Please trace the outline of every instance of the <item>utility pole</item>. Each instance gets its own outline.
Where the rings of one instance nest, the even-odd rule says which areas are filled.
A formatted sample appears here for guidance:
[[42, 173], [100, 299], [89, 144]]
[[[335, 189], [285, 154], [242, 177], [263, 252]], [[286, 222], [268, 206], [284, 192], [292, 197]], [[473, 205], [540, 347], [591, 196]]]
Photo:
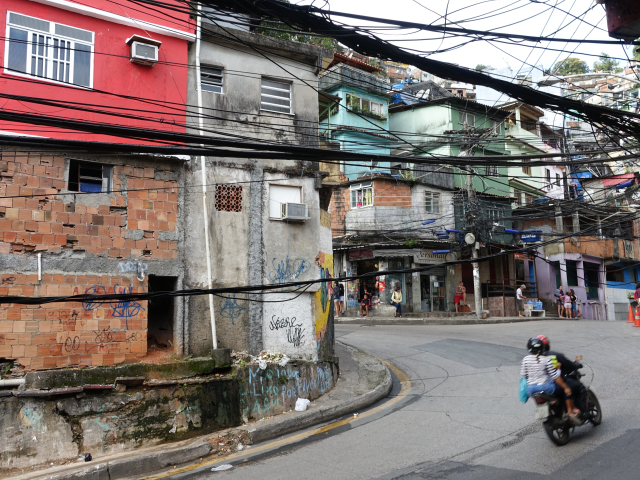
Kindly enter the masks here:
[[[477, 319], [482, 319], [482, 296], [480, 280], [479, 264], [476, 259], [478, 258], [478, 252], [476, 247], [478, 243], [477, 241], [471, 246], [472, 252], [472, 257], [474, 261], [472, 264], [473, 270], [474, 300]], [[474, 209], [475, 199], [475, 193], [473, 189], [473, 182], [472, 169], [470, 166], [469, 169], [466, 181], [467, 185], [467, 192], [468, 202]], [[477, 240], [476, 230], [474, 227], [474, 234]], [[475, 219], [472, 224], [475, 228]]]

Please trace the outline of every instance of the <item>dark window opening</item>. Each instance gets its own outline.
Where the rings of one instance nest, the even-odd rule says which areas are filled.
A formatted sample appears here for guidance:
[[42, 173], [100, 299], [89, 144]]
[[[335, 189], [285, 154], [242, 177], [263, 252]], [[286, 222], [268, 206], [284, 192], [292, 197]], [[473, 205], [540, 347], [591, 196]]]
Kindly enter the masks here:
[[567, 282], [568, 286], [577, 286], [578, 284], [577, 265], [577, 261], [566, 260], [566, 268]]
[[598, 290], [600, 286], [599, 279], [599, 265], [592, 263], [584, 262], [585, 287], [587, 294], [587, 300], [599, 300], [599, 294]]
[[606, 278], [606, 282], [624, 282], [624, 272], [623, 267], [614, 265], [607, 265], [605, 270]]
[[[147, 351], [149, 356], [156, 351], [167, 352], [172, 352], [174, 336], [173, 328], [175, 312], [175, 297], [169, 296], [159, 296], [161, 297], [150, 298], [148, 302], [148, 320]], [[175, 291], [177, 287], [177, 278], [151, 275], [148, 278], [148, 293], [166, 292]]]
[[68, 183], [68, 187], [69, 191], [92, 193], [107, 193], [111, 192], [111, 183], [113, 167], [111, 165], [107, 165], [91, 162], [86, 162], [75, 160], [70, 160]]

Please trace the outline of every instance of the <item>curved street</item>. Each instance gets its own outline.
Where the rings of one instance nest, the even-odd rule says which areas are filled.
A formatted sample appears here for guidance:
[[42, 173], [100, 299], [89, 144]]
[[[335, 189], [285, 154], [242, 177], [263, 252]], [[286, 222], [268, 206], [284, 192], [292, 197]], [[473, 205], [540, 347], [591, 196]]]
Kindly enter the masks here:
[[[503, 325], [370, 327], [336, 326], [336, 337], [342, 342], [359, 348], [384, 360], [406, 374], [411, 383], [405, 382], [404, 389], [395, 374], [391, 396], [373, 407], [374, 412], [347, 423], [342, 422], [304, 440], [274, 440], [274, 449], [234, 464], [234, 471], [211, 472], [210, 467], [171, 477], [175, 478], [302, 479], [515, 479], [552, 478], [577, 479], [636, 478], [640, 462], [635, 452], [640, 435], [640, 412], [636, 404], [639, 397], [640, 331], [620, 322], [579, 322], [546, 321]], [[571, 442], [562, 448], [552, 444], [535, 418], [531, 400], [524, 406], [518, 399], [519, 366], [527, 339], [541, 333], [548, 335], [553, 349], [572, 357], [579, 354], [584, 355], [583, 381], [595, 391], [602, 405], [603, 423], [595, 428], [589, 424], [574, 430]]]

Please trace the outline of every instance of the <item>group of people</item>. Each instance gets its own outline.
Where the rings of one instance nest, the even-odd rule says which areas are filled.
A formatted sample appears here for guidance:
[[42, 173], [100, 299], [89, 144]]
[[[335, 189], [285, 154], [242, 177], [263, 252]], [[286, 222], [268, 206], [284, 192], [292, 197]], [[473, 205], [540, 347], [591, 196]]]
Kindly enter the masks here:
[[[339, 315], [345, 313], [345, 294], [344, 285], [336, 281], [333, 285], [332, 293], [334, 296], [335, 318], [339, 318]], [[362, 292], [360, 300], [360, 313], [362, 317], [368, 317], [372, 302], [373, 294], [369, 291], [369, 287], [364, 283], [362, 287]], [[400, 285], [396, 285], [389, 302], [396, 308], [395, 317], [402, 317], [402, 312], [401, 308], [402, 300], [402, 293]]]
[[576, 318], [580, 315], [577, 310], [577, 297], [573, 289], [570, 289], [568, 293], [564, 293], [562, 285], [559, 285], [557, 289], [555, 290], [554, 295], [558, 309], [558, 313], [561, 318]]
[[576, 406], [576, 401], [581, 405], [583, 400], [579, 397], [583, 390], [580, 381], [570, 375], [583, 366], [579, 363], [582, 357], [577, 357], [575, 361], [571, 361], [561, 353], [550, 350], [550, 343], [547, 337], [542, 335], [530, 339], [527, 343], [527, 348], [530, 354], [524, 357], [521, 366], [521, 376], [527, 380], [527, 392], [529, 397], [538, 392], [548, 395], [560, 394], [566, 402], [567, 412], [571, 417], [581, 413]]

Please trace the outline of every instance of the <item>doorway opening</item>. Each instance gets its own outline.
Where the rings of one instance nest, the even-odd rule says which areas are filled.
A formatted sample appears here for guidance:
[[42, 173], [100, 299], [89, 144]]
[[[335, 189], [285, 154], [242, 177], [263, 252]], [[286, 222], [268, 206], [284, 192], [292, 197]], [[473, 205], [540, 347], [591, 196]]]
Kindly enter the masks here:
[[[148, 323], [147, 346], [148, 356], [156, 354], [160, 356], [164, 353], [168, 355], [174, 351], [173, 345], [174, 335], [173, 329], [175, 312], [175, 297], [169, 296], [163, 296], [149, 299], [148, 304]], [[149, 275], [148, 280], [148, 293], [175, 291], [177, 287], [177, 278], [173, 277]]]

